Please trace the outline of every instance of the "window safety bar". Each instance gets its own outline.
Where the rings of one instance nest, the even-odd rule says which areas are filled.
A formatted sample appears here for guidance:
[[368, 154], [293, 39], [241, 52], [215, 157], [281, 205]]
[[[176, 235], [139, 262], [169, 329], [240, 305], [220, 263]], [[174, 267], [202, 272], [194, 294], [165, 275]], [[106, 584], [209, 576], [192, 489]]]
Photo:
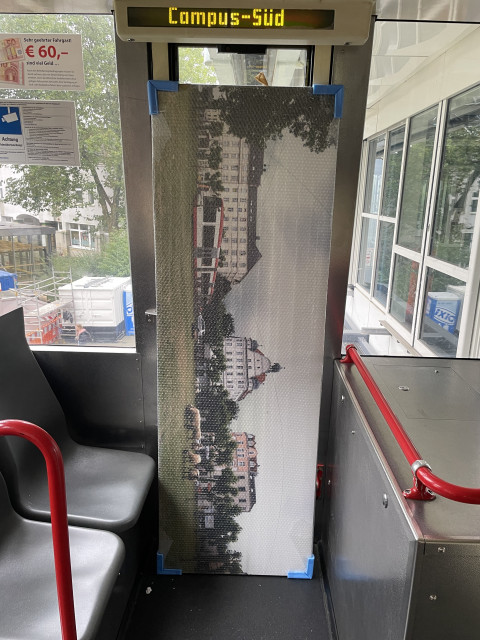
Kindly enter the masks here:
[[425, 501], [435, 499], [435, 493], [448, 499], [469, 504], [480, 504], [480, 488], [470, 488], [452, 484], [434, 475], [429, 464], [424, 460], [415, 447], [368, 370], [354, 345], [347, 345], [345, 357], [339, 362], [355, 364], [360, 374], [412, 469], [414, 481], [411, 489], [403, 491], [403, 495], [408, 499]]
[[9, 419], [0, 421], [0, 436], [19, 436], [33, 443], [42, 452], [46, 463], [50, 504], [54, 558], [62, 640], [77, 640], [74, 606], [68, 528], [64, 468], [61, 452], [55, 440], [45, 431], [36, 425], [25, 421]]

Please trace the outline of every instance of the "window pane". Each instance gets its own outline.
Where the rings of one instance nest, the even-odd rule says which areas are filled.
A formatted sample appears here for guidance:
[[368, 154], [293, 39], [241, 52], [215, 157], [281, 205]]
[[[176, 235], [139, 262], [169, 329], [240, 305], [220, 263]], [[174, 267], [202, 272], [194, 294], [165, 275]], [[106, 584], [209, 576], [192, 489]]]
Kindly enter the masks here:
[[241, 86], [248, 85], [259, 86], [263, 85], [278, 86], [306, 86], [306, 81], [309, 65], [308, 48], [268, 48], [265, 54], [261, 53], [243, 53], [219, 52], [216, 47], [191, 47], [179, 46], [178, 50], [179, 78], [180, 83], [235, 85]]
[[365, 193], [364, 212], [373, 213], [378, 213], [381, 190], [382, 175], [384, 151], [385, 140], [384, 137], [371, 141], [369, 145], [367, 173]]
[[369, 218], [364, 218], [363, 220], [360, 250], [358, 272], [357, 282], [363, 287], [370, 291], [372, 276], [373, 256], [375, 243], [376, 227], [377, 223], [375, 219]]
[[480, 175], [480, 87], [477, 87], [451, 100], [449, 104], [446, 133], [438, 197], [436, 208], [431, 250], [432, 255], [442, 260], [465, 268], [468, 267], [478, 202]]
[[456, 357], [459, 331], [465, 287], [465, 282], [454, 278], [433, 269], [429, 268], [427, 272], [427, 285], [420, 339], [425, 343], [439, 356]]
[[[1, 14], [0, 33], [24, 33], [81, 34], [85, 75], [85, 91], [44, 91], [1, 87], [0, 99], [74, 100], [81, 159], [81, 167], [0, 164], [0, 182], [3, 186], [3, 201], [0, 206], [0, 246], [7, 234], [15, 236], [6, 268], [19, 276], [15, 300], [24, 307], [27, 338], [30, 344], [110, 344], [114, 346], [135, 346], [132, 316], [130, 269], [125, 204], [113, 17], [106, 15], [87, 15], [37, 14], [13, 15]], [[50, 326], [49, 316], [55, 312], [59, 320], [51, 330], [41, 332], [38, 327]], [[105, 301], [101, 317], [91, 300]], [[76, 325], [84, 328], [82, 341], [76, 338]], [[0, 265], [5, 259], [0, 247]], [[35, 237], [41, 232], [41, 246]], [[24, 250], [27, 243], [33, 247], [31, 251]], [[11, 229], [4, 227], [9, 220], [12, 224]], [[46, 302], [53, 311], [46, 313]]]
[[374, 296], [381, 304], [386, 305], [387, 298], [393, 240], [394, 230], [394, 224], [389, 222], [381, 222], [380, 224], [375, 279]]
[[438, 109], [434, 107], [412, 118], [408, 142], [408, 147], [399, 227], [398, 244], [404, 247], [417, 251], [421, 250], [422, 237], [428, 190]]
[[396, 255], [395, 259], [391, 301], [390, 306], [390, 314], [411, 331], [415, 304], [418, 274], [418, 263], [402, 256]]
[[389, 136], [386, 164], [383, 199], [382, 204], [381, 215], [392, 217], [396, 216], [397, 203], [401, 168], [403, 154], [405, 127], [400, 128], [391, 132]]

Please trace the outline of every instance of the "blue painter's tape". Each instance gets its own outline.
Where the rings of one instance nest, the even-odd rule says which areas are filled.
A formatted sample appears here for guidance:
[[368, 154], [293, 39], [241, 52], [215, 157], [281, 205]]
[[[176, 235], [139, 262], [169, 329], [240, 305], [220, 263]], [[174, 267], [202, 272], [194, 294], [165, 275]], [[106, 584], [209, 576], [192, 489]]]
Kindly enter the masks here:
[[288, 578], [297, 579], [312, 579], [313, 575], [314, 563], [314, 555], [308, 556], [306, 571], [304, 572], [300, 572], [290, 571], [286, 574]]
[[150, 115], [154, 115], [159, 113], [158, 106], [158, 91], [178, 92], [179, 83], [175, 81], [160, 81], [150, 80], [147, 84], [148, 99], [149, 105], [149, 111]]
[[164, 569], [164, 555], [160, 553], [157, 553], [157, 575], [182, 575], [182, 569]]
[[313, 88], [313, 95], [335, 95], [334, 114], [334, 118], [341, 118], [343, 112], [344, 90], [344, 85], [324, 85], [314, 84], [312, 88]]

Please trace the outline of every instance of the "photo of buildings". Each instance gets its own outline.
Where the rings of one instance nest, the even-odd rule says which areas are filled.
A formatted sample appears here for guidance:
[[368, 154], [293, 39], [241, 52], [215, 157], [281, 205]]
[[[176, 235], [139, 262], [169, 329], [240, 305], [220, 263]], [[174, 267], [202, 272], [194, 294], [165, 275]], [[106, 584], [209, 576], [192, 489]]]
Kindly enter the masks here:
[[[328, 251], [333, 192], [336, 130], [330, 98], [313, 96], [308, 89], [179, 86], [178, 95], [159, 94], [160, 114], [153, 122], [154, 166], [164, 165], [158, 176], [155, 207], [160, 299], [157, 304], [159, 431], [161, 538], [158, 551], [164, 555], [166, 566], [192, 572], [282, 574], [303, 564], [311, 544], [315, 466], [322, 356], [321, 318], [326, 288], [322, 252]], [[272, 526], [292, 539], [285, 551], [268, 567], [268, 554], [259, 551], [274, 541]], [[286, 444], [286, 421], [295, 433], [295, 440]], [[182, 522], [175, 525], [176, 503], [181, 504]], [[287, 105], [289, 109], [272, 120], [270, 113]], [[165, 157], [169, 158], [172, 175], [165, 175]], [[295, 533], [287, 531], [294, 522]]]

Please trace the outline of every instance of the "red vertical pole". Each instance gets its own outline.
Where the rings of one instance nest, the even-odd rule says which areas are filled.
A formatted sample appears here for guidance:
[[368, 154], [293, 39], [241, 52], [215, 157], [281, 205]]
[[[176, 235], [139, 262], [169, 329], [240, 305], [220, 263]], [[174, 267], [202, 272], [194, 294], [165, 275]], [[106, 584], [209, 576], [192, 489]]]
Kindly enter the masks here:
[[46, 461], [51, 517], [54, 558], [62, 640], [77, 640], [69, 543], [65, 481], [62, 455], [56, 442], [46, 431], [31, 423], [19, 420], [1, 420], [0, 425], [0, 436], [11, 435], [18, 436], [28, 440], [40, 449]]

